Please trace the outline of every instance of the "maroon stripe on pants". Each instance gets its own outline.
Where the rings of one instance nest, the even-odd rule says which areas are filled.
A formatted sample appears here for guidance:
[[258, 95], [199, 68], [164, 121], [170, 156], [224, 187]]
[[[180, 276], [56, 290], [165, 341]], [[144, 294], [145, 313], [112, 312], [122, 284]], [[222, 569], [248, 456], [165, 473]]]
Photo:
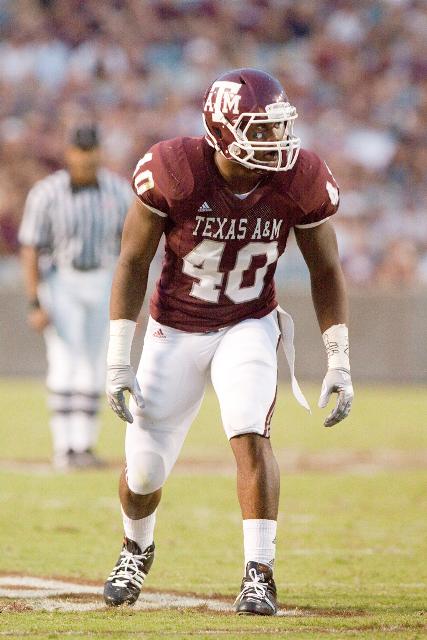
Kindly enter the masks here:
[[274, 398], [272, 403], [267, 414], [265, 422], [265, 429], [263, 435], [265, 437], [269, 437], [270, 435], [270, 425], [275, 406], [276, 401], [277, 397], [277, 384], [276, 387]]
[[[272, 403], [268, 411], [265, 422], [265, 428], [263, 433], [263, 437], [269, 437], [270, 435], [270, 426], [271, 420], [274, 410], [277, 397], [277, 383], [274, 398]], [[276, 353], [277, 353], [282, 336], [280, 333], [279, 336], [276, 347]]]

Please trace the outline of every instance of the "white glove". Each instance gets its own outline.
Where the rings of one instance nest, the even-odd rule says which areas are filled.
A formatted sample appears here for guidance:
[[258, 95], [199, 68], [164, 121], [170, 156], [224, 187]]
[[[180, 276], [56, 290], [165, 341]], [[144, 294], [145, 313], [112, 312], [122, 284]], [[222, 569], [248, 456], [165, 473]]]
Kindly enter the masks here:
[[136, 376], [131, 365], [110, 365], [107, 367], [106, 390], [107, 398], [110, 406], [117, 415], [124, 421], [129, 423], [133, 423], [133, 417], [126, 404], [124, 394], [125, 390], [129, 391], [138, 407], [142, 409], [145, 405]]
[[340, 367], [335, 369], [328, 369], [323, 382], [318, 404], [319, 408], [324, 408], [328, 403], [332, 392], [338, 393], [338, 399], [335, 407], [324, 422], [324, 427], [332, 427], [346, 417], [350, 411], [354, 395], [350, 372], [346, 369]]

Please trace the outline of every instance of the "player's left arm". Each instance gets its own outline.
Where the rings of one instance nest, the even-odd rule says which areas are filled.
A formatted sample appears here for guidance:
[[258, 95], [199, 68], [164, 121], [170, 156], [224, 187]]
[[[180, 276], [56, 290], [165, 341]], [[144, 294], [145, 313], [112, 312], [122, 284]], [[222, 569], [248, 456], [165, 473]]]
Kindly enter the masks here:
[[341, 421], [349, 414], [353, 398], [353, 390], [350, 373], [348, 334], [348, 302], [345, 281], [340, 262], [335, 232], [330, 222], [326, 221], [316, 226], [294, 228], [298, 245], [306, 263], [310, 274], [312, 299], [328, 357], [328, 370], [323, 382], [319, 402], [321, 408], [326, 406], [332, 393], [339, 394], [336, 405], [323, 424], [329, 427]]
[[50, 319], [48, 311], [42, 306], [38, 297], [38, 289], [40, 280], [39, 259], [39, 251], [36, 246], [22, 245], [20, 250], [20, 254], [23, 276], [24, 284], [29, 304], [29, 309], [27, 319], [29, 326], [39, 334], [50, 324]]

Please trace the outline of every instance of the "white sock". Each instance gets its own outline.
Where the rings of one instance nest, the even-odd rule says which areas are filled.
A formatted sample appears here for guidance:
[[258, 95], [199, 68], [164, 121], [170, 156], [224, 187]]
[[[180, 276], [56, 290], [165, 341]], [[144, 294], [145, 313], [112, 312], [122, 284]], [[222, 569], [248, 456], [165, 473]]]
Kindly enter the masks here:
[[71, 413], [59, 413], [53, 413], [50, 420], [50, 426], [53, 443], [53, 449], [55, 453], [65, 453], [71, 446], [70, 436], [71, 430]]
[[97, 415], [88, 414], [82, 411], [73, 411], [71, 421], [71, 425], [70, 440], [72, 449], [77, 452], [81, 452], [94, 447], [98, 438], [99, 426], [99, 420]]
[[125, 537], [136, 542], [142, 551], [152, 544], [154, 539], [154, 532], [156, 517], [156, 510], [152, 514], [142, 519], [134, 520], [128, 517], [121, 507]]
[[244, 546], [245, 566], [250, 561], [260, 562], [273, 568], [275, 557], [277, 522], [273, 520], [261, 519], [245, 519], [243, 523]]

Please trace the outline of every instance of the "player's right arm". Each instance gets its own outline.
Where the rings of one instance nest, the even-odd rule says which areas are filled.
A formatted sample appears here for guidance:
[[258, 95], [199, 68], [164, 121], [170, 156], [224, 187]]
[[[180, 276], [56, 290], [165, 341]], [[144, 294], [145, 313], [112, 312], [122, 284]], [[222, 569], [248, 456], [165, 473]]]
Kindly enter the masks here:
[[136, 321], [142, 306], [146, 291], [149, 269], [164, 230], [165, 218], [158, 215], [145, 206], [139, 199], [135, 198], [128, 211], [123, 230], [120, 253], [113, 281], [110, 306], [110, 320], [125, 319]]
[[21, 247], [20, 253], [25, 289], [30, 308], [27, 319], [29, 325], [38, 332], [42, 332], [50, 321], [48, 313], [41, 305], [38, 296], [38, 289], [41, 278], [39, 268], [39, 255], [41, 249], [52, 250], [52, 231], [50, 214], [52, 201], [52, 190], [46, 187], [46, 180], [41, 180], [33, 186], [27, 196], [18, 236]]
[[138, 383], [130, 363], [131, 347], [138, 317], [145, 297], [150, 265], [155, 254], [165, 226], [165, 219], [144, 205], [139, 199], [135, 199], [128, 212], [124, 225], [120, 255], [113, 280], [110, 305], [110, 338], [107, 359], [107, 375], [106, 392], [110, 406], [122, 420], [132, 423], [133, 418], [125, 402], [124, 391], [129, 390], [140, 409], [144, 406]]

